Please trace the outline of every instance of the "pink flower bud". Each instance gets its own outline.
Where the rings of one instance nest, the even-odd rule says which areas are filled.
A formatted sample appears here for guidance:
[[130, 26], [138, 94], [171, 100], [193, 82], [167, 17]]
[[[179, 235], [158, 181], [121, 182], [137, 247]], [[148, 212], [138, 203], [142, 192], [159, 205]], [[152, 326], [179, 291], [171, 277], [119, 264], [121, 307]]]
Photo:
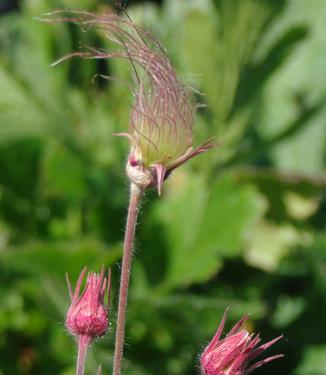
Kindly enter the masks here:
[[203, 375], [245, 375], [249, 374], [254, 370], [262, 365], [275, 359], [283, 357], [281, 354], [269, 357], [253, 364], [251, 361], [253, 360], [282, 337], [282, 335], [262, 345], [257, 346], [261, 340], [258, 334], [250, 334], [243, 328], [244, 322], [248, 319], [248, 315], [242, 318], [222, 340], [221, 337], [227, 314], [227, 310], [224, 314], [222, 321], [214, 337], [201, 356], [200, 361]]
[[109, 274], [108, 281], [104, 276], [104, 272], [103, 268], [100, 274], [89, 272], [84, 290], [80, 295], [81, 284], [88, 269], [84, 268], [79, 277], [74, 293], [72, 293], [71, 285], [67, 276], [68, 287], [71, 299], [71, 305], [68, 310], [66, 318], [66, 326], [69, 332], [76, 337], [86, 337], [90, 340], [104, 335], [108, 328], [108, 305], [104, 305], [104, 298], [107, 293], [109, 300], [110, 288], [110, 272]]

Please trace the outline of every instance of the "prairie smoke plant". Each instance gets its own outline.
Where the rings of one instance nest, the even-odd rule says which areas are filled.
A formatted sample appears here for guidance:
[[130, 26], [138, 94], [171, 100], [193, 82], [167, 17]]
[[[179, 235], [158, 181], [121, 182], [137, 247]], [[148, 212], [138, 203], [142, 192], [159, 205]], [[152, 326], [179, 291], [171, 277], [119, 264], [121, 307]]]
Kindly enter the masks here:
[[113, 371], [113, 375], [119, 375], [121, 371], [129, 281], [136, 224], [142, 194], [146, 188], [156, 186], [159, 194], [164, 180], [173, 170], [191, 158], [205, 151], [214, 146], [210, 140], [197, 147], [193, 147], [193, 122], [196, 105], [192, 99], [191, 89], [182, 84], [177, 75], [164, 50], [154, 36], [147, 31], [132, 22], [128, 15], [122, 17], [114, 13], [109, 13], [105, 15], [95, 15], [91, 13], [74, 11], [70, 12], [58, 11], [43, 16], [41, 20], [51, 22], [70, 22], [78, 24], [84, 29], [94, 28], [103, 34], [111, 43], [111, 49], [107, 51], [89, 48], [84, 52], [75, 52], [61, 59], [57, 63], [74, 56], [98, 59], [121, 58], [129, 61], [133, 75], [133, 85], [128, 84], [133, 95], [134, 99], [131, 109], [129, 128], [127, 132], [117, 134], [128, 138], [130, 142], [130, 149], [126, 167], [126, 172], [131, 184], [131, 190], [125, 236], [121, 275]]
[[[72, 292], [71, 285], [67, 274], [67, 282], [71, 301], [71, 305], [68, 310], [66, 318], [66, 326], [68, 330], [78, 340], [78, 354], [76, 375], [83, 375], [87, 350], [89, 345], [93, 339], [103, 336], [106, 332], [108, 328], [109, 299], [110, 295], [110, 271], [107, 279], [104, 275], [104, 269], [98, 274], [91, 272], [87, 275], [86, 284], [84, 290], [80, 293], [83, 280], [88, 269], [84, 268], [80, 275], [74, 292]], [[107, 295], [107, 304], [104, 303], [104, 299]]]
[[282, 338], [282, 335], [262, 345], [258, 346], [261, 340], [258, 334], [249, 334], [247, 330], [242, 327], [248, 318], [248, 315], [242, 318], [222, 340], [221, 338], [227, 315], [227, 310], [224, 314], [222, 321], [215, 335], [212, 340], [206, 348], [200, 358], [202, 375], [245, 375], [249, 374], [257, 368], [275, 359], [283, 357], [282, 354], [272, 356], [264, 359], [252, 364], [252, 361], [276, 342]]

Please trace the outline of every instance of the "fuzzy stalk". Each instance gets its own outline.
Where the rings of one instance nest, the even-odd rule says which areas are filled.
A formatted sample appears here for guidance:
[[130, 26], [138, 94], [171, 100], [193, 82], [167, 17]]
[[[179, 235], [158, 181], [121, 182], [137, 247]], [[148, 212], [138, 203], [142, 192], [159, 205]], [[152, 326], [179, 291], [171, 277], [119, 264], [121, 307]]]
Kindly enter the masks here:
[[91, 339], [89, 336], [81, 335], [78, 339], [78, 353], [76, 371], [76, 375], [84, 375], [86, 358], [87, 352]]
[[127, 312], [128, 292], [132, 259], [136, 225], [140, 203], [143, 192], [138, 186], [131, 182], [129, 207], [125, 234], [123, 254], [121, 274], [119, 297], [118, 312], [115, 342], [115, 348], [113, 368], [113, 375], [120, 375], [122, 362], [125, 332], [126, 310]]

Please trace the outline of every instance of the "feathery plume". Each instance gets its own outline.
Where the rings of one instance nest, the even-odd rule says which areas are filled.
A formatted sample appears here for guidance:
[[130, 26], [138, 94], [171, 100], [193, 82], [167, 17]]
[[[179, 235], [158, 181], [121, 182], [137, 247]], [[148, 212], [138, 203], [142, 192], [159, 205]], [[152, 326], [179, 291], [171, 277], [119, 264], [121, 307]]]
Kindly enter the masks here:
[[84, 52], [75, 52], [58, 60], [55, 64], [74, 56], [85, 58], [105, 59], [110, 58], [122, 58], [129, 61], [132, 68], [134, 85], [129, 86], [135, 99], [131, 109], [129, 128], [128, 132], [116, 134], [128, 138], [130, 142], [130, 149], [126, 169], [129, 179], [142, 189], [155, 185], [160, 195], [162, 183], [173, 170], [190, 159], [214, 146], [211, 139], [197, 147], [193, 147], [193, 124], [196, 104], [192, 99], [192, 89], [183, 85], [179, 79], [163, 48], [154, 36], [134, 23], [129, 17], [122, 17], [114, 13], [109, 13], [105, 15], [95, 15], [91, 13], [74, 11], [69, 12], [61, 11], [56, 11], [43, 16], [41, 20], [52, 22], [73, 22], [84, 28], [90, 28], [97, 29], [107, 37], [112, 44], [112, 50], [106, 51], [90, 48]]

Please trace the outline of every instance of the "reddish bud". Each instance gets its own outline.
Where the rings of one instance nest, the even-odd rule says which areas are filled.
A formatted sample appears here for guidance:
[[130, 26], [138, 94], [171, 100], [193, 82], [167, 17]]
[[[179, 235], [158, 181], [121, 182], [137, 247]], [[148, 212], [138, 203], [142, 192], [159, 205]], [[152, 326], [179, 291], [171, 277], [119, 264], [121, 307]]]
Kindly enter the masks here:
[[243, 317], [222, 340], [221, 337], [227, 314], [227, 310], [224, 314], [222, 321], [214, 337], [201, 356], [200, 361], [203, 375], [247, 375], [257, 368], [275, 359], [283, 357], [281, 354], [269, 357], [253, 364], [250, 362], [253, 360], [282, 337], [282, 335], [262, 345], [257, 346], [261, 340], [258, 334], [250, 334], [242, 327], [249, 316]]
[[90, 340], [104, 335], [108, 328], [108, 305], [104, 305], [104, 298], [107, 293], [109, 299], [110, 289], [110, 272], [107, 280], [104, 274], [104, 270], [99, 274], [91, 272], [88, 274], [84, 291], [80, 294], [81, 285], [87, 271], [85, 267], [79, 277], [74, 293], [73, 294], [68, 276], [67, 280], [71, 301], [71, 305], [68, 310], [66, 320], [66, 327], [71, 334], [77, 337], [86, 337]]

